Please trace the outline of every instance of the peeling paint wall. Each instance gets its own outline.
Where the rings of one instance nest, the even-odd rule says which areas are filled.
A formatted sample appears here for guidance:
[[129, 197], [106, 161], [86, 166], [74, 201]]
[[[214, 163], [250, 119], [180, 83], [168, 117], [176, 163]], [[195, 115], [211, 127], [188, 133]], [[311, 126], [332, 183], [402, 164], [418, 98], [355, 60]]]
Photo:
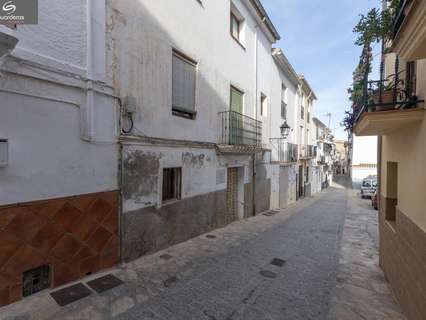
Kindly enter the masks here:
[[[141, 145], [123, 145], [123, 237], [124, 259], [132, 260], [144, 254], [156, 251], [171, 245], [181, 242], [208, 231], [225, 225], [226, 207], [227, 167], [242, 167], [246, 173], [242, 183], [250, 184], [251, 178], [248, 173], [250, 156], [218, 156], [215, 149], [207, 149]], [[171, 203], [162, 203], [162, 178], [163, 168], [182, 167], [182, 199]], [[250, 197], [247, 201], [252, 202]]]
[[224, 177], [218, 180], [218, 174], [223, 176], [223, 172], [229, 166], [238, 166], [247, 167], [245, 181], [246, 183], [252, 180], [248, 169], [250, 157], [246, 156], [224, 157], [216, 155], [216, 149], [180, 148], [149, 146], [125, 145], [123, 149], [123, 212], [132, 211], [151, 206], [157, 207], [161, 207], [162, 192], [161, 188], [162, 184], [162, 173], [164, 168], [182, 167], [182, 199], [189, 198], [226, 189], [226, 171]]

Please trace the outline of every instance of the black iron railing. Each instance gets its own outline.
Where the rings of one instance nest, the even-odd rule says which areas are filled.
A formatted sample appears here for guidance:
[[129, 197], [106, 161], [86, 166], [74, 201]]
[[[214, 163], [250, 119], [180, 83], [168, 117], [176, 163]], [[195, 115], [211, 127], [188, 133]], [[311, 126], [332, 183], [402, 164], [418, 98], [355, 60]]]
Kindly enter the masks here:
[[396, 13], [393, 32], [393, 37], [395, 38], [399, 32], [400, 29], [406, 17], [405, 10], [408, 7], [409, 3], [413, 0], [400, 0], [399, 8], [398, 9]]
[[286, 142], [286, 140], [282, 138], [270, 138], [271, 147], [271, 151], [272, 161], [283, 163], [293, 163], [298, 161], [298, 145], [292, 143]]
[[[424, 100], [419, 100], [415, 91], [415, 78], [409, 78], [401, 79], [401, 74], [403, 73], [407, 74], [406, 70], [399, 71], [399, 59], [397, 55], [395, 62], [395, 73], [384, 79], [369, 81], [367, 77], [363, 82], [364, 94], [360, 106], [354, 106], [354, 115], [355, 113], [354, 123], [357, 123], [363, 114], [367, 112], [375, 112], [399, 109], [406, 109], [415, 107], [419, 103], [424, 102]], [[381, 69], [381, 74], [383, 74], [384, 66], [382, 62]]]
[[262, 146], [262, 122], [234, 111], [226, 111], [224, 112], [220, 112], [219, 115], [221, 119], [221, 144], [237, 145], [241, 145]]
[[312, 145], [301, 145], [299, 149], [299, 154], [300, 158], [315, 158], [317, 155], [317, 147]]

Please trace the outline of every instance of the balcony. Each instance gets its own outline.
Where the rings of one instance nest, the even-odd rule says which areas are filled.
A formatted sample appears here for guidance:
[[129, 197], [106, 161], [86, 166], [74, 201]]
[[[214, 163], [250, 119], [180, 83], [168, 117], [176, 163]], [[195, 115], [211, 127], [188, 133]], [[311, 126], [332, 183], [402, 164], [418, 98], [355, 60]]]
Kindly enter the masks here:
[[[366, 97], [360, 110], [355, 110], [354, 133], [358, 136], [363, 136], [386, 135], [414, 124], [422, 121], [424, 117], [424, 110], [423, 106], [424, 100], [419, 100], [415, 93], [415, 85], [409, 80], [400, 80], [397, 72], [387, 79], [379, 81], [368, 81], [368, 85], [365, 94]], [[396, 63], [396, 69], [398, 69], [398, 60]]]
[[394, 38], [392, 42], [392, 47], [393, 51], [398, 53], [400, 56], [406, 60], [417, 60], [426, 58], [426, 1], [422, 0], [401, 0], [400, 6], [397, 13], [394, 28]]
[[271, 148], [271, 152], [272, 162], [286, 164], [294, 163], [298, 161], [298, 145], [287, 142], [282, 138], [274, 138], [270, 140]]
[[219, 113], [221, 124], [221, 134], [220, 143], [218, 147], [220, 153], [252, 153], [262, 150], [262, 122], [234, 111], [227, 111]]
[[301, 145], [299, 149], [299, 158], [302, 159], [308, 159], [315, 158], [317, 155], [317, 147], [312, 145]]

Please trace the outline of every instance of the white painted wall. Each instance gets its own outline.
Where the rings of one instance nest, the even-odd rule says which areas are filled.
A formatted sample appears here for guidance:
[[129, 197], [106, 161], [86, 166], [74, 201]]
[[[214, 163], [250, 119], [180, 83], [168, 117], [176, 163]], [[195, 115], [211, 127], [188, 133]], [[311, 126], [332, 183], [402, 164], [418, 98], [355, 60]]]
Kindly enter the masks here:
[[353, 143], [353, 154], [352, 165], [367, 164], [377, 164], [377, 136], [372, 136], [362, 137], [354, 136]]
[[[255, 68], [255, 41], [257, 32], [258, 40], [259, 74], [266, 69], [270, 70], [270, 58], [271, 45], [265, 38], [262, 31], [255, 27], [257, 23], [245, 3], [239, 0], [232, 1], [245, 19], [244, 48], [230, 36], [230, 1], [225, 0], [200, 2], [193, 0], [185, 2], [161, 0], [154, 1], [150, 0], [133, 1], [129, 0], [108, 0], [112, 33], [116, 72], [114, 82], [119, 96], [131, 95], [137, 98], [138, 110], [134, 116], [135, 124], [134, 134], [173, 139], [198, 141], [219, 142], [220, 131], [219, 112], [229, 110], [230, 86], [233, 85], [244, 91], [244, 113], [249, 116], [255, 118], [255, 89], [256, 85]], [[195, 120], [189, 120], [172, 115], [171, 96], [172, 48], [177, 49], [198, 62], [197, 76], [196, 105], [197, 116]], [[271, 88], [269, 75], [265, 75], [268, 79], [268, 84], [259, 79], [259, 86], [269, 94]], [[264, 65], [263, 60], [265, 56], [268, 61]]]
[[9, 139], [9, 166], [0, 169], [0, 205], [104, 191], [117, 190], [118, 148], [116, 143], [117, 137], [117, 103], [112, 96], [111, 84], [108, 80], [111, 66], [107, 59], [105, 9], [104, 1], [90, 2], [83, 0], [70, 1], [60, 0], [39, 0], [39, 23], [35, 25], [24, 25], [12, 30], [0, 25], [0, 32], [11, 34], [19, 39], [17, 47], [0, 65], [1, 76], [0, 81], [0, 138]]

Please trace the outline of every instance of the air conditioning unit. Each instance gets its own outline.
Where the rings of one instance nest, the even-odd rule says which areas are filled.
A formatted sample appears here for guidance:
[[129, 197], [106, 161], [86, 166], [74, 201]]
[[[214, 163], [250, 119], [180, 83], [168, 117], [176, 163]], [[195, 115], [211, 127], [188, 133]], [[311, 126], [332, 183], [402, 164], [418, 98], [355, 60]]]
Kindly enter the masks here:
[[0, 139], [0, 167], [6, 167], [8, 164], [8, 140], [6, 139]]

